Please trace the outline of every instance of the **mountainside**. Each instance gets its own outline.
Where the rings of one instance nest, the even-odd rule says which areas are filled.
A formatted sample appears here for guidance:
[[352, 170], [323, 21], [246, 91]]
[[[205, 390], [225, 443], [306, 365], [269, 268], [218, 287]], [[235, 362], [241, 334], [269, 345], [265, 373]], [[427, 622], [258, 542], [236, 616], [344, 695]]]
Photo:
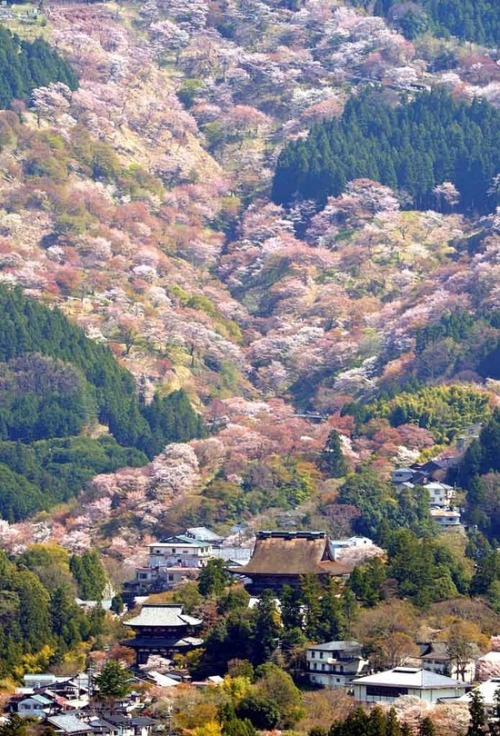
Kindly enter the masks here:
[[[99, 473], [79, 500], [31, 523], [4, 527], [4, 544], [19, 550], [30, 538], [63, 540], [70, 549], [85, 549], [92, 538], [118, 559], [134, 560], [129, 548], [188, 522], [227, 526], [242, 519], [277, 525], [284, 514], [294, 514], [297, 522], [342, 534], [352, 531], [356, 504], [336, 505], [338, 486], [318, 460], [332, 429], [340, 431], [348, 469], [370, 469], [385, 481], [392, 467], [444, 450], [470, 423], [487, 422], [498, 402], [499, 288], [498, 152], [495, 143], [500, 103], [500, 70], [492, 51], [451, 38], [404, 32], [390, 11], [335, 2], [276, 3], [251, 0], [47, 5], [44, 32], [77, 76], [35, 89], [27, 109], [21, 102], [0, 113], [0, 280], [61, 311], [95, 343], [96, 363], [111, 366], [111, 352], [130, 374], [113, 365], [102, 389], [77, 359], [33, 345], [41, 372], [69, 372], [77, 405], [63, 416], [69, 427], [20, 428], [18, 419], [2, 423], [0, 462], [26, 479], [37, 499], [17, 512], [5, 501], [0, 514], [9, 522], [72, 497], [94, 473]], [[59, 439], [72, 436], [67, 452], [97, 455], [63, 492], [46, 467], [67, 463]], [[3, 355], [8, 414], [26, 412], [15, 398], [25, 367], [17, 354]], [[420, 132], [419, 153], [409, 163], [396, 132], [406, 127], [405, 146]], [[12, 457], [15, 453], [34, 453], [36, 469], [25, 474]], [[56, 416], [61, 406], [43, 396], [34, 413]], [[95, 438], [86, 426], [92, 420], [111, 432]], [[462, 142], [457, 159], [450, 139]], [[279, 177], [287, 194], [275, 195]], [[101, 452], [115, 457], [107, 465]], [[429, 417], [428, 403], [439, 406]]]

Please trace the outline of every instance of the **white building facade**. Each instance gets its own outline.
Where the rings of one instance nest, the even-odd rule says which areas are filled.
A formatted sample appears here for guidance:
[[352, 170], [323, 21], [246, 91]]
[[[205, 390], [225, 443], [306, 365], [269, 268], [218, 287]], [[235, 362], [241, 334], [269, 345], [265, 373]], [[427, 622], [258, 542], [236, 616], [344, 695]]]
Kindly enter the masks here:
[[359, 676], [369, 663], [363, 658], [361, 644], [355, 641], [333, 641], [308, 647], [306, 651], [307, 669], [310, 683], [330, 688], [338, 688], [349, 687], [353, 679]]

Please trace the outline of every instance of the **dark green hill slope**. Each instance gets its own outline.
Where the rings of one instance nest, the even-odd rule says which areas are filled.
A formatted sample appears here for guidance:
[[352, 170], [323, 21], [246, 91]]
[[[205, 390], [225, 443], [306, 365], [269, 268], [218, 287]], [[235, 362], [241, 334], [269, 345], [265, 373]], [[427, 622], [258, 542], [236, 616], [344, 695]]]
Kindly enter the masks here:
[[62, 82], [72, 89], [76, 89], [78, 85], [77, 77], [70, 66], [47, 42], [40, 38], [31, 42], [22, 40], [7, 29], [0, 26], [0, 109], [9, 107], [13, 99], [27, 100], [34, 88], [46, 86], [52, 82]]
[[[21, 291], [1, 287], [0, 292], [0, 479], [0, 516], [14, 522], [39, 509], [44, 509], [69, 498], [79, 491], [87, 480], [97, 473], [111, 472], [124, 465], [143, 465], [169, 442], [188, 440], [203, 433], [202, 423], [183, 391], [174, 392], [164, 397], [156, 396], [148, 406], [139, 398], [133, 376], [119, 365], [107, 347], [90, 340], [57, 309], [52, 310], [24, 296]], [[97, 421], [108, 427], [111, 434], [95, 439], [85, 435], [86, 428]]]
[[463, 211], [487, 212], [495, 208], [496, 200], [490, 189], [493, 178], [500, 167], [500, 112], [484, 101], [476, 100], [471, 104], [455, 101], [440, 88], [394, 107], [389, 107], [378, 93], [369, 92], [349, 100], [340, 119], [321, 122], [313, 127], [307, 139], [290, 142], [280, 154], [274, 179], [272, 195], [275, 203], [289, 204], [296, 195], [324, 203], [327, 197], [339, 195], [349, 181], [359, 178], [368, 178], [393, 188], [406, 191], [416, 209], [437, 208], [433, 187], [445, 181], [453, 182], [460, 195], [459, 208]]

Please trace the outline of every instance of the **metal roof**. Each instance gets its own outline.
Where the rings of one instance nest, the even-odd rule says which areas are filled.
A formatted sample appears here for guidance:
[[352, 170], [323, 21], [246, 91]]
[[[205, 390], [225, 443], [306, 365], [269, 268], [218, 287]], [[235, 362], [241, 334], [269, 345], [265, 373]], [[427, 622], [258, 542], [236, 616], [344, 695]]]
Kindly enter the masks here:
[[47, 718], [47, 722], [55, 727], [56, 729], [64, 732], [70, 734], [86, 733], [92, 730], [90, 726], [73, 715], [62, 715], [58, 716], [52, 716]]
[[351, 684], [358, 685], [381, 685], [399, 687], [405, 687], [417, 689], [433, 689], [460, 688], [465, 690], [466, 684], [445, 676], [420, 668], [401, 667], [397, 667], [380, 673], [359, 678], [353, 680]]
[[331, 652], [332, 651], [345, 651], [360, 650], [362, 646], [359, 642], [351, 640], [352, 641], [332, 641], [314, 645], [307, 647], [307, 650], [318, 650]]

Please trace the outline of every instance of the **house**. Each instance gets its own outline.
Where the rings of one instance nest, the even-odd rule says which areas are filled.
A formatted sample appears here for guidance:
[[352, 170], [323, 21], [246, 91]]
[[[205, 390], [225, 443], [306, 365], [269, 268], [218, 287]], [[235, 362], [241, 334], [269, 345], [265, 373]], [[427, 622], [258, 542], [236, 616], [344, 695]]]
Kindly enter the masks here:
[[194, 539], [185, 535], [176, 535], [163, 542], [152, 543], [148, 545], [149, 551], [149, 558], [148, 567], [169, 567], [200, 568], [207, 564], [208, 560], [213, 557], [213, 552], [211, 543]]
[[214, 558], [224, 560], [229, 566], [242, 566], [246, 564], [250, 561], [252, 554], [252, 548], [246, 547], [239, 547], [229, 546], [227, 547], [222, 547], [214, 549]]
[[448, 508], [452, 504], [456, 494], [454, 488], [443, 483], [435, 482], [431, 482], [424, 485], [423, 487], [429, 494], [429, 502], [431, 506], [445, 507]]
[[461, 515], [459, 509], [430, 509], [430, 517], [436, 522], [442, 531], [452, 530], [463, 530], [463, 527], [461, 523]]
[[252, 556], [248, 564], [238, 567], [229, 567], [230, 571], [239, 575], [244, 575], [247, 580], [246, 586], [253, 596], [267, 589], [280, 591], [284, 585], [298, 586], [302, 575], [313, 575], [325, 580], [333, 576], [347, 579], [350, 570], [334, 559], [326, 533], [317, 531], [311, 532], [282, 532], [260, 531], [257, 536]]
[[146, 664], [150, 655], [155, 654], [168, 658], [177, 653], [185, 653], [191, 649], [201, 645], [204, 641], [195, 635], [202, 623], [201, 619], [184, 614], [182, 605], [174, 604], [144, 604], [139, 615], [122, 623], [135, 630], [135, 637], [120, 642], [125, 646], [132, 648], [136, 651], [136, 665]]
[[333, 641], [311, 646], [306, 649], [307, 672], [311, 683], [331, 688], [340, 688], [349, 686], [353, 679], [359, 676], [368, 665], [368, 661], [362, 657], [362, 645], [355, 641]]
[[393, 484], [397, 485], [408, 482], [412, 482], [415, 470], [408, 468], [396, 468], [392, 473], [391, 479]]
[[[458, 669], [456, 663], [450, 657], [447, 650], [447, 646], [445, 642], [417, 642], [420, 649], [420, 656], [418, 660], [420, 667], [440, 675], [447, 675], [470, 684], [475, 679], [476, 657], [472, 657]], [[479, 656], [479, 651], [476, 647], [477, 651], [477, 656]]]
[[215, 555], [211, 542], [195, 539], [195, 533], [199, 529], [193, 527], [191, 536], [184, 534], [176, 535], [162, 542], [153, 543], [148, 545], [149, 558], [146, 566], [136, 568], [134, 580], [126, 582], [123, 587], [123, 599], [129, 605], [133, 603], [133, 598], [147, 593], [162, 592], [188, 580], [195, 580], [201, 568]]
[[92, 733], [92, 728], [90, 725], [74, 715], [67, 714], [47, 717], [45, 722], [54, 730], [56, 734], [61, 734], [65, 736], [82, 736]]
[[92, 727], [92, 732], [97, 735], [108, 736], [120, 736], [120, 731], [119, 727], [114, 725], [110, 723], [106, 720], [97, 716], [93, 716], [88, 719], [88, 725]]
[[13, 698], [10, 703], [10, 708], [20, 716], [25, 717], [34, 717], [41, 718], [47, 714], [56, 712], [60, 709], [55, 702], [54, 697], [48, 697], [42, 694], [33, 693], [33, 694], [24, 695], [19, 698]]
[[184, 536], [200, 542], [206, 542], [214, 546], [220, 545], [224, 540], [224, 538], [209, 529], [205, 527], [195, 527], [186, 529]]
[[464, 703], [469, 705], [471, 701], [471, 697], [473, 693], [480, 694], [485, 708], [487, 712], [493, 712], [497, 705], [496, 694], [500, 692], [500, 677], [492, 677], [467, 693], [463, 695], [455, 701], [457, 704]]
[[353, 536], [347, 539], [329, 540], [329, 546], [335, 560], [347, 549], [370, 547], [374, 546], [373, 542], [370, 538]]
[[364, 703], [384, 702], [389, 703], [404, 695], [410, 695], [429, 703], [436, 703], [443, 699], [456, 699], [465, 693], [467, 685], [454, 679], [420, 668], [413, 668], [401, 666], [382, 672], [352, 680], [355, 700]]
[[139, 716], [133, 717], [121, 714], [107, 714], [103, 714], [102, 720], [115, 730], [119, 736], [150, 736], [152, 729], [156, 725], [156, 721], [146, 716]]

